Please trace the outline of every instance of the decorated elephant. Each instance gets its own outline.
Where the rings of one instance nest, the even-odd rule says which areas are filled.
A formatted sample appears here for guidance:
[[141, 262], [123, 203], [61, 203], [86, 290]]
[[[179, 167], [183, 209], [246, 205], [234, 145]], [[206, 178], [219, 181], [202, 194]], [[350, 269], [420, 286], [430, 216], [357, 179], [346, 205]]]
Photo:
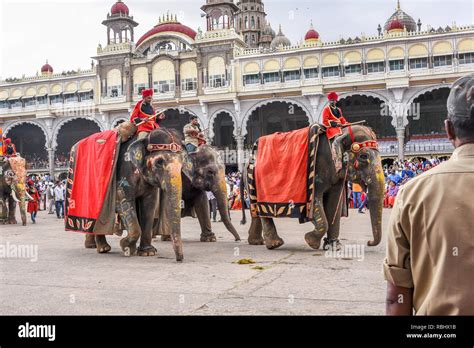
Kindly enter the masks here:
[[[181, 136], [173, 130], [161, 128], [152, 132], [147, 137], [139, 139], [135, 136], [131, 139], [122, 143], [117, 156], [113, 191], [114, 201], [112, 205], [115, 205], [113, 213], [117, 213], [120, 218], [120, 228], [128, 231], [127, 236], [121, 239], [120, 246], [127, 257], [136, 253], [140, 256], [155, 256], [156, 250], [151, 244], [156, 201], [159, 191], [161, 191], [161, 198], [166, 204], [161, 205], [161, 211], [160, 216], [163, 220], [163, 228], [171, 237], [177, 261], [183, 261], [183, 253], [180, 228], [182, 185], [181, 174], [183, 158], [181, 143]], [[86, 235], [85, 248], [97, 248], [98, 253], [105, 253], [111, 250], [104, 235], [112, 233], [92, 233]], [[135, 246], [140, 239], [140, 246]], [[115, 220], [110, 218], [104, 220]]]
[[[309, 177], [308, 182], [309, 188], [314, 195], [311, 205], [303, 204], [295, 207], [303, 212], [307, 209], [312, 209], [307, 214], [312, 218], [305, 220], [314, 223], [314, 230], [305, 234], [306, 243], [313, 249], [319, 249], [323, 237], [327, 233], [323, 246], [325, 250], [328, 246], [340, 248], [339, 235], [341, 213], [346, 206], [345, 201], [345, 192], [347, 180], [360, 184], [368, 193], [368, 200], [373, 238], [367, 245], [372, 246], [378, 245], [381, 240], [382, 213], [384, 193], [384, 176], [381, 163], [381, 158], [377, 148], [376, 137], [370, 128], [358, 125], [344, 128], [342, 134], [336, 139], [333, 147], [328, 140], [323, 126], [316, 125], [319, 130], [312, 137], [312, 141], [319, 143], [314, 149], [315, 157], [311, 149], [309, 158], [315, 158], [315, 163], [309, 164], [308, 169]], [[279, 248], [284, 242], [278, 235], [272, 216], [266, 209], [274, 210], [272, 206], [264, 206], [254, 203], [251, 208], [253, 211], [248, 240], [249, 244], [256, 245], [265, 244], [268, 249]], [[251, 198], [256, 198], [254, 176], [253, 171], [255, 164], [252, 160], [246, 166], [244, 176]], [[286, 207], [275, 205], [275, 217], [291, 215], [291, 211], [285, 212]], [[333, 160], [338, 153], [342, 164], [342, 169], [337, 170]], [[261, 173], [263, 180], [271, 180], [272, 176], [276, 174], [271, 172]], [[245, 214], [243, 210], [243, 223], [245, 223]], [[261, 217], [265, 213], [269, 214], [265, 217]]]
[[[216, 238], [211, 226], [209, 203], [207, 196], [206, 191], [212, 192], [216, 198], [217, 206], [221, 216], [221, 219], [227, 229], [234, 237], [236, 241], [240, 241], [240, 237], [230, 219], [227, 201], [227, 189], [225, 179], [225, 166], [217, 151], [214, 147], [207, 145], [201, 145], [195, 152], [186, 155], [183, 165], [182, 179], [183, 185], [183, 206], [182, 217], [193, 215], [193, 208], [197, 216], [201, 229], [201, 234], [200, 238], [201, 242], [215, 242]], [[160, 227], [161, 240], [168, 240], [169, 236]]]
[[25, 226], [27, 221], [25, 201], [29, 196], [25, 188], [26, 170], [26, 162], [24, 158], [17, 156], [8, 158], [6, 157], [0, 157], [0, 221], [12, 224], [18, 223], [15, 217], [17, 202], [19, 205], [20, 214], [23, 226]]

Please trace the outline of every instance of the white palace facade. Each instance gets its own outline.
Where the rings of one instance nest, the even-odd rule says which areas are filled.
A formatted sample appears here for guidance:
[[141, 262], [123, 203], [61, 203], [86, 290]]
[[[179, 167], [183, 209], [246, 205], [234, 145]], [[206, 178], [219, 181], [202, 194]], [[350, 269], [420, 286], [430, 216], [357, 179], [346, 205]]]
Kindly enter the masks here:
[[339, 105], [349, 121], [366, 120], [378, 136], [383, 158], [400, 158], [417, 156], [450, 155], [452, 148], [443, 135], [443, 121], [446, 117], [446, 103], [450, 85], [461, 76], [474, 72], [474, 24], [460, 25], [452, 23], [444, 27], [425, 27], [402, 10], [399, 4], [383, 26], [379, 25], [376, 34], [369, 36], [364, 35], [325, 42], [311, 24], [303, 42], [293, 43], [284, 35], [281, 26], [276, 32], [266, 20], [263, 0], [207, 0], [202, 7], [206, 30], [194, 30], [181, 23], [174, 14], [157, 14], [158, 23], [136, 40], [135, 29], [138, 25], [124, 1], [116, 1], [102, 23], [106, 27], [107, 41], [98, 47], [90, 69], [57, 73], [49, 63], [45, 64], [37, 76], [6, 79], [0, 82], [0, 128], [16, 145], [18, 151], [32, 163], [31, 171], [62, 171], [70, 148], [78, 140], [97, 131], [109, 129], [128, 118], [143, 88], [154, 88], [154, 106], [168, 116], [162, 125], [182, 130], [191, 115], [198, 116], [209, 142], [222, 149], [246, 149], [261, 135], [300, 128], [321, 120], [321, 113], [327, 102], [326, 93], [336, 91], [340, 96]]

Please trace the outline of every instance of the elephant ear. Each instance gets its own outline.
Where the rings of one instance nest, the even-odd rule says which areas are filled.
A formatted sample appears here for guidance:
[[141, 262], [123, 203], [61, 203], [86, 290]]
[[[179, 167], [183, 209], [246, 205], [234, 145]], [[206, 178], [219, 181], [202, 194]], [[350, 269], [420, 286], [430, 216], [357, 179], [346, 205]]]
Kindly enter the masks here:
[[193, 178], [194, 168], [194, 164], [193, 157], [186, 152], [188, 151], [183, 150], [182, 152], [183, 160], [182, 171], [185, 176], [192, 182]]
[[142, 139], [136, 140], [131, 144], [130, 144], [127, 150], [126, 157], [128, 157], [132, 164], [142, 173], [144, 172], [145, 168], [145, 163], [147, 140], [146, 138]]

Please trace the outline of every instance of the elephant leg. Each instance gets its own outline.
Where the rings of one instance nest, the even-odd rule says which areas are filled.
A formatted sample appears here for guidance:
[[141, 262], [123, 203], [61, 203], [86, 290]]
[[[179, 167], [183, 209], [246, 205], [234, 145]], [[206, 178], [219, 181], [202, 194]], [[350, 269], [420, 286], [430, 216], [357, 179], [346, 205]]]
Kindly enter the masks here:
[[263, 233], [266, 247], [269, 249], [275, 249], [283, 245], [284, 241], [278, 236], [276, 229], [276, 227], [272, 218], [261, 218], [261, 221], [263, 229]]
[[95, 236], [91, 234], [86, 234], [85, 236], [85, 240], [84, 244], [85, 248], [95, 248], [97, 247], [95, 239]]
[[249, 229], [249, 233], [248, 242], [251, 245], [262, 245], [264, 244], [264, 240], [262, 234], [262, 223], [260, 218], [253, 218], [252, 216], [251, 220], [251, 224]]
[[16, 204], [15, 200], [11, 197], [9, 197], [8, 200], [8, 207], [9, 205], [8, 212], [8, 224], [17, 224], [17, 221], [15, 217], [16, 209]]
[[328, 225], [327, 237], [324, 241], [323, 249], [330, 247], [336, 250], [340, 250], [342, 246], [339, 240], [340, 223], [342, 208], [344, 203], [343, 201], [339, 202], [341, 191], [343, 183], [342, 184], [334, 186], [328, 194], [325, 201], [325, 208], [326, 214], [329, 220]]
[[104, 235], [96, 235], [95, 237], [95, 241], [97, 246], [96, 249], [98, 253], [106, 253], [110, 251], [111, 249], [110, 245], [107, 243], [106, 236]]
[[155, 208], [157, 196], [156, 192], [151, 192], [138, 200], [138, 208], [139, 220], [141, 228], [142, 234], [141, 232], [140, 245], [137, 254], [139, 256], [152, 256], [156, 255], [157, 250], [151, 244], [152, 240], [153, 228], [155, 213]]
[[194, 202], [194, 207], [201, 227], [201, 231], [200, 242], [216, 242], [216, 237], [212, 230], [210, 218], [209, 202], [206, 193], [202, 190], [195, 199]]
[[313, 221], [314, 226], [314, 230], [305, 234], [305, 240], [310, 247], [314, 249], [319, 249], [320, 247], [322, 237], [325, 235], [328, 229], [328, 223], [323, 204], [322, 196], [319, 196], [314, 203], [314, 217]]
[[[124, 198], [118, 202], [118, 212], [124, 226], [128, 233], [127, 237], [121, 238], [120, 245], [125, 255], [126, 256], [130, 256], [135, 254], [136, 250], [136, 244], [141, 235], [141, 228], [137, 217], [134, 200], [127, 200]], [[124, 195], [119, 192], [117, 195], [119, 200]]]

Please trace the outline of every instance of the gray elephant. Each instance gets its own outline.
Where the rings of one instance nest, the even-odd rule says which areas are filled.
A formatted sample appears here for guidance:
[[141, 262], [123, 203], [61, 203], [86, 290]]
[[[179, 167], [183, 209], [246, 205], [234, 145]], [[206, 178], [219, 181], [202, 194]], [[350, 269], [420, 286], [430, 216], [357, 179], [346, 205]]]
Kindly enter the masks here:
[[[183, 159], [183, 155], [181, 146], [182, 140], [180, 135], [173, 130], [161, 128], [150, 133], [150, 136], [137, 140], [137, 136], [122, 144], [118, 158], [116, 174], [116, 211], [119, 215], [123, 228], [128, 231], [128, 235], [120, 241], [121, 248], [127, 256], [135, 254], [142, 256], [152, 256], [156, 254], [156, 250], [151, 244], [156, 201], [159, 189], [161, 193], [161, 200], [166, 203], [161, 205], [160, 216], [164, 230], [171, 237], [177, 262], [183, 260], [183, 253], [180, 227], [182, 186], [181, 174]], [[106, 253], [111, 249], [106, 240], [105, 235], [86, 235], [85, 248], [97, 248], [98, 253]], [[140, 239], [140, 244], [138, 249], [136, 245]]]
[[[331, 146], [324, 133], [320, 135], [319, 145], [317, 149], [317, 159], [314, 169], [314, 173], [309, 174], [314, 177], [315, 189], [315, 195], [313, 217], [314, 230], [305, 234], [306, 243], [313, 249], [319, 249], [323, 237], [327, 233], [323, 248], [329, 245], [340, 248], [339, 238], [340, 220], [343, 206], [341, 202], [341, 194], [347, 179], [359, 184], [368, 192], [368, 203], [374, 240], [368, 242], [368, 246], [374, 246], [379, 244], [381, 240], [382, 214], [385, 181], [379, 151], [375, 148], [376, 142], [376, 136], [370, 128], [356, 125], [352, 127], [352, 135], [348, 127], [344, 129], [342, 135], [335, 140], [335, 145], [344, 159], [341, 171], [336, 171], [333, 161]], [[279, 248], [284, 242], [278, 235], [272, 218], [266, 218], [252, 217], [248, 240], [249, 244], [256, 245], [265, 244], [268, 249]], [[249, 163], [243, 177], [248, 180]], [[243, 223], [245, 223], [245, 214], [243, 210]], [[272, 176], [271, 172], [264, 175]], [[248, 181], [246, 185], [249, 190]]]
[[26, 190], [25, 184], [26, 174], [26, 160], [19, 156], [9, 158], [5, 157], [0, 157], [0, 221], [11, 224], [17, 224], [16, 216], [15, 218], [17, 203], [19, 206], [20, 214], [23, 226], [25, 226], [27, 222], [25, 202], [27, 198], [31, 199]]
[[[212, 230], [210, 217], [209, 202], [207, 196], [206, 191], [212, 192], [216, 198], [218, 209], [225, 227], [234, 237], [236, 241], [240, 241], [240, 237], [230, 219], [227, 198], [227, 189], [225, 179], [225, 166], [216, 149], [209, 145], [201, 145], [195, 152], [186, 155], [183, 165], [182, 177], [183, 187], [183, 206], [182, 217], [189, 216], [193, 216], [193, 210], [194, 210], [199, 222], [201, 229], [201, 234], [200, 238], [201, 242], [216, 242], [216, 237]], [[170, 240], [164, 229], [160, 228], [161, 240]]]

